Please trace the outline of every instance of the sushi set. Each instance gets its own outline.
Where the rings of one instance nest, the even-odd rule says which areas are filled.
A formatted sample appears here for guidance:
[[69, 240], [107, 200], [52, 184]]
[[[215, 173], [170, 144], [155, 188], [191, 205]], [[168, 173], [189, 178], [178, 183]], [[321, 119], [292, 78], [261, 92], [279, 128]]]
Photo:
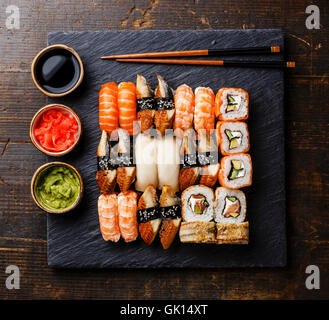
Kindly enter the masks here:
[[[55, 268], [168, 267], [216, 267], [283, 266], [286, 262], [284, 163], [284, 120], [283, 107], [284, 67], [294, 67], [293, 62], [284, 62], [284, 44], [281, 30], [222, 30], [200, 31], [138, 31], [52, 32], [48, 34], [48, 47], [38, 54], [32, 64], [32, 77], [38, 88], [47, 95], [47, 105], [39, 110], [31, 120], [30, 135], [34, 146], [47, 155], [49, 161], [36, 171], [31, 182], [32, 197], [37, 205], [47, 212], [48, 265]], [[210, 56], [209, 60], [187, 60], [189, 65], [167, 65], [182, 60], [183, 54], [187, 56]], [[180, 59], [150, 63], [143, 58], [176, 57], [178, 53]], [[225, 68], [219, 68], [214, 64], [225, 54]], [[194, 48], [210, 48], [205, 51]]]
[[[98, 209], [101, 232], [105, 241], [118, 242], [121, 236], [126, 243], [136, 240], [139, 234], [147, 245], [151, 244], [158, 233], [163, 248], [168, 249], [178, 233], [181, 243], [249, 244], [249, 228], [246, 219], [246, 198], [243, 191], [234, 189], [250, 186], [252, 182], [252, 164], [250, 154], [242, 153], [249, 150], [249, 135], [247, 124], [240, 121], [249, 118], [249, 95], [245, 90], [238, 88], [223, 88], [217, 91], [216, 99], [212, 89], [208, 87], [198, 87], [193, 91], [186, 83], [173, 90], [164, 78], [156, 73], [158, 84], [154, 93], [145, 77], [141, 74], [137, 74], [136, 85], [132, 82], [108, 83], [102, 85], [99, 95], [99, 125], [102, 132], [97, 154], [98, 164], [96, 179], [101, 195], [98, 200]], [[215, 118], [221, 119], [216, 124], [218, 133], [215, 139]], [[219, 162], [219, 147], [225, 155]], [[221, 186], [214, 190], [217, 180]], [[157, 188], [161, 194], [158, 202]]]

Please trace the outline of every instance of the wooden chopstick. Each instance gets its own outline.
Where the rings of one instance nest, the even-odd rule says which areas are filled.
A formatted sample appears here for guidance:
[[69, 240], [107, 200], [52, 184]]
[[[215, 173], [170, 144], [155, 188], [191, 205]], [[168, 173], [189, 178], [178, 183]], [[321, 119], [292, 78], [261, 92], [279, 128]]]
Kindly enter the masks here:
[[221, 60], [203, 60], [181, 59], [116, 59], [116, 61], [121, 62], [145, 63], [166, 64], [171, 64], [194, 65], [209, 65], [220, 66], [243, 67], [251, 67], [272, 68], [295, 68], [295, 61], [253, 61]]
[[265, 46], [263, 47], [252, 47], [238, 48], [216, 49], [195, 50], [181, 51], [155, 52], [143, 53], [124, 54], [108, 56], [102, 56], [101, 59], [138, 58], [145, 58], [164, 57], [201, 56], [207, 56], [230, 55], [255, 54], [259, 54], [280, 53], [280, 46]]

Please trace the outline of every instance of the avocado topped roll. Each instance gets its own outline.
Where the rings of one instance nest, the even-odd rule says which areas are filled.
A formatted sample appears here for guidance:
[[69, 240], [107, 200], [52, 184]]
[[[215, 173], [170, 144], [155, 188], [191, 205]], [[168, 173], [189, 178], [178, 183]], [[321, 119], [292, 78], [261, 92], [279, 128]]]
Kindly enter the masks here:
[[227, 189], [223, 187], [218, 187], [215, 193], [216, 197], [214, 210], [215, 210], [215, 222], [232, 223], [240, 223], [244, 221], [246, 217], [246, 198], [244, 193], [240, 190], [235, 190]]
[[221, 167], [219, 173], [219, 182], [221, 186], [231, 189], [237, 189], [248, 186], [252, 185], [252, 165], [251, 158], [249, 154], [239, 153], [241, 154], [237, 154], [223, 157], [221, 160]]
[[213, 218], [213, 211], [214, 193], [212, 189], [206, 186], [202, 185], [195, 185], [185, 189], [181, 196], [182, 208], [182, 216], [184, 220], [188, 222], [197, 221], [211, 221]]
[[215, 104], [215, 114], [217, 118], [223, 121], [231, 120], [232, 121], [244, 120], [248, 118], [249, 114], [249, 97], [248, 93], [244, 90], [239, 88], [221, 88], [216, 95]]
[[248, 152], [250, 148], [249, 139], [249, 134], [247, 124], [244, 122], [240, 122], [226, 121], [224, 122], [218, 122], [216, 126], [216, 131], [217, 141], [223, 155], [229, 155], [244, 152]]

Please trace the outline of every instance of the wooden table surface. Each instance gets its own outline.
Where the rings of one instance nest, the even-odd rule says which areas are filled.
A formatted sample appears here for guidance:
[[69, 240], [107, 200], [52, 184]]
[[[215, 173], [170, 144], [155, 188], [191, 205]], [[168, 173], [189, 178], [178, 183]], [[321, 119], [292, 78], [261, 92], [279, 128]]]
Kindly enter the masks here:
[[[321, 24], [319, 30], [308, 30], [305, 25], [306, 14], [305, 9], [312, 2], [303, 0], [241, 1], [237, 0], [205, 1], [138, 0], [134, 1], [78, 0], [51, 1], [33, 0], [2, 0], [0, 6], [0, 299], [35, 299], [40, 298], [63, 299], [88, 298], [131, 299], [279, 299], [320, 299], [329, 298], [328, 273], [329, 252], [328, 239], [328, 186], [329, 166], [328, 147], [329, 69], [328, 65], [329, 49], [328, 25], [329, 19], [329, 4], [326, 0], [314, 2], [320, 9]], [[255, 28], [283, 28], [286, 40], [287, 58], [296, 61], [297, 67], [286, 74], [286, 168], [288, 247], [288, 266], [284, 268], [158, 270], [55, 270], [47, 267], [46, 215], [35, 206], [30, 195], [30, 180], [34, 170], [46, 161], [46, 157], [35, 149], [30, 141], [28, 131], [31, 118], [38, 108], [45, 104], [45, 97], [33, 84], [30, 73], [30, 64], [35, 54], [46, 45], [46, 35], [48, 31], [60, 30], [149, 29], [250, 29]], [[309, 265], [317, 265], [320, 270], [321, 290], [308, 290], [305, 286], [305, 268]], [[20, 269], [20, 290], [7, 290], [5, 284], [7, 276], [5, 270], [8, 265], [17, 265]], [[14, 30], [6, 29], [6, 7], [11, 4], [17, 5], [20, 11], [20, 29]]]

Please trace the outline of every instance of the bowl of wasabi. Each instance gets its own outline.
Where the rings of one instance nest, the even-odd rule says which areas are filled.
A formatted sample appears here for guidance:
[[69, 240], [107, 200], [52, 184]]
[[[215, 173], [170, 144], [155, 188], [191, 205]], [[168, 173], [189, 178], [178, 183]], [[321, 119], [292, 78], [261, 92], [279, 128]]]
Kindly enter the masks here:
[[83, 195], [83, 182], [80, 174], [72, 165], [62, 162], [50, 162], [39, 167], [34, 174], [31, 181], [31, 191], [32, 197], [37, 206], [48, 213], [61, 214], [66, 213], [74, 209], [79, 203]]

